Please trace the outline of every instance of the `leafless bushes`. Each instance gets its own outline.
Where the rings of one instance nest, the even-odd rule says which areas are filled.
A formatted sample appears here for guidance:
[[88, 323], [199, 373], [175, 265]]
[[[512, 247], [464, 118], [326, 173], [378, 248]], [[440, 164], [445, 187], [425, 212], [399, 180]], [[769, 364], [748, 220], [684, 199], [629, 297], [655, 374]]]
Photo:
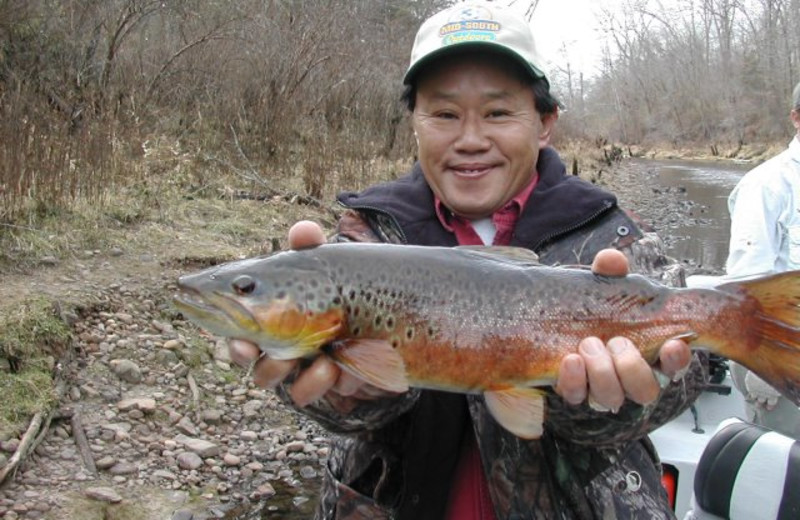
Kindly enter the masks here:
[[[410, 141], [398, 102], [400, 80], [413, 34], [421, 19], [442, 4], [443, 0], [411, 1], [326, 1], [246, 0], [238, 2], [127, 0], [55, 1], [0, 0], [0, 221], [10, 222], [29, 213], [32, 207], [51, 208], [66, 204], [77, 196], [102, 201], [109, 187], [121, 182], [144, 181], [163, 172], [147, 162], [146, 149], [166, 140], [204, 163], [250, 169], [268, 185], [300, 184], [313, 196], [328, 196], [339, 181], [357, 188], [376, 156], [391, 159], [409, 155]], [[193, 182], [210, 182], [207, 172], [197, 171]]]

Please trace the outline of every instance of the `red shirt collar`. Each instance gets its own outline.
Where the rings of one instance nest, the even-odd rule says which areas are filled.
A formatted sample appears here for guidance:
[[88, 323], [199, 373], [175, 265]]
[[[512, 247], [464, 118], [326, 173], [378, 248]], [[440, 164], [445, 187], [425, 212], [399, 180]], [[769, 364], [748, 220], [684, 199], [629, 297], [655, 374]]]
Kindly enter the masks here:
[[[527, 186], [522, 189], [519, 193], [493, 214], [493, 216], [501, 213], [506, 214], [511, 213], [515, 215], [515, 221], [522, 212], [539, 180], [538, 172], [534, 171], [531, 180]], [[468, 220], [453, 214], [443, 203], [439, 198], [435, 196], [434, 201], [436, 215], [443, 227], [450, 232], [455, 232], [454, 224], [456, 226], [465, 224], [471, 226]]]

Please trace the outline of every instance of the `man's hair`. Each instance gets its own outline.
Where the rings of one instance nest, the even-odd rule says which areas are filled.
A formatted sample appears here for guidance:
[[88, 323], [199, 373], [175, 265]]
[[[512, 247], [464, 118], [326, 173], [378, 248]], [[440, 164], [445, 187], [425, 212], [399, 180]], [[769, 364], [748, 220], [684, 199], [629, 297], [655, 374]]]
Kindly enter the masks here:
[[[509, 71], [524, 85], [528, 87], [533, 92], [535, 106], [540, 115], [545, 115], [555, 113], [561, 105], [557, 98], [550, 92], [549, 83], [545, 79], [533, 77], [528, 73], [515, 61], [502, 54], [495, 52], [490, 52], [494, 56], [503, 60], [510, 65]], [[415, 110], [418, 78], [426, 73], [431, 67], [435, 66], [436, 60], [422, 67], [405, 87], [400, 100], [411, 113]], [[447, 54], [450, 59], [455, 53]], [[459, 54], [466, 54], [466, 49]]]

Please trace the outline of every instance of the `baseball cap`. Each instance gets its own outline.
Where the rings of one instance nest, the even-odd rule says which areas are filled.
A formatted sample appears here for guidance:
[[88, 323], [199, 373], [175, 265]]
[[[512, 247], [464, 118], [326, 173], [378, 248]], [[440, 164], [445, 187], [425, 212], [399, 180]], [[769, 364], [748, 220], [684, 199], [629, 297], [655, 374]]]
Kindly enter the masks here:
[[800, 111], [800, 83], [798, 83], [795, 87], [793, 93], [793, 109], [796, 110]]
[[473, 47], [495, 49], [515, 59], [532, 77], [548, 81], [541, 65], [542, 61], [538, 54], [531, 29], [524, 17], [509, 10], [490, 4], [459, 4], [434, 14], [422, 24], [418, 31], [412, 48], [410, 64], [404, 77], [404, 84], [410, 84], [422, 65], [433, 59], [458, 49]]

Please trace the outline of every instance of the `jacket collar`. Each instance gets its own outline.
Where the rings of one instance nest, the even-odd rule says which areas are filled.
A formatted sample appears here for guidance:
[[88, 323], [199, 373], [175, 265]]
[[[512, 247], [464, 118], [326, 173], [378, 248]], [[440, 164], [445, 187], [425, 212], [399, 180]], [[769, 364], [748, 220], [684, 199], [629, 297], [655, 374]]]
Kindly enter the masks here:
[[[546, 148], [540, 151], [537, 167], [539, 180], [520, 217], [511, 244], [535, 249], [559, 235], [581, 226], [603, 212], [616, 205], [616, 197], [590, 183], [566, 174], [566, 168], [553, 148]], [[457, 245], [454, 236], [443, 228], [436, 215], [433, 194], [424, 178], [420, 165], [416, 162], [410, 174], [394, 181], [373, 186], [360, 193], [346, 192], [339, 194], [338, 201], [346, 207], [359, 210], [370, 210], [382, 212], [391, 216], [407, 236], [410, 243], [433, 245]]]

